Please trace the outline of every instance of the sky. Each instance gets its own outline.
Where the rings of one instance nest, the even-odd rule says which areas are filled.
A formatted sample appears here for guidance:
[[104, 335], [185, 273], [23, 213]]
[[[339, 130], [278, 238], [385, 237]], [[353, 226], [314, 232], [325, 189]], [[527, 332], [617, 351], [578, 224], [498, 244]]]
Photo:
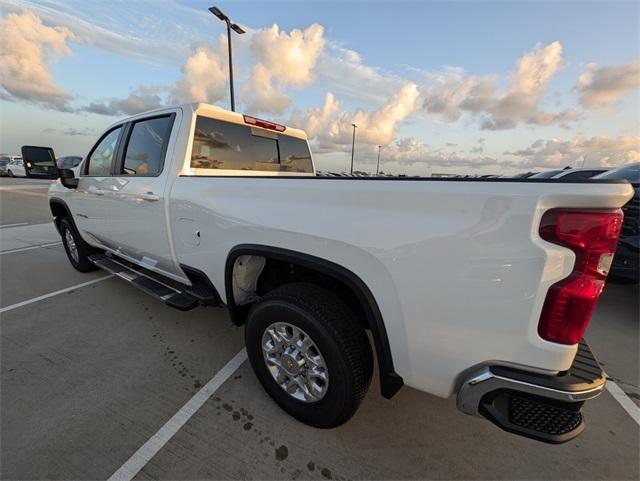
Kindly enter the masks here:
[[[475, 1], [350, 2], [304, 1], [221, 1], [215, 4], [247, 32], [232, 37], [237, 110], [306, 130], [318, 170], [345, 171], [349, 169], [353, 128], [356, 123], [355, 170], [374, 172], [379, 151], [383, 172], [426, 176], [436, 173], [503, 174], [568, 166], [613, 166], [640, 160], [640, 3], [635, 1], [497, 2]], [[14, 154], [25, 144], [52, 146], [58, 155], [85, 155], [102, 131], [117, 120], [142, 111], [195, 100], [229, 107], [228, 61], [225, 25], [207, 10], [214, 0], [110, 0], [0, 0], [0, 152]]]

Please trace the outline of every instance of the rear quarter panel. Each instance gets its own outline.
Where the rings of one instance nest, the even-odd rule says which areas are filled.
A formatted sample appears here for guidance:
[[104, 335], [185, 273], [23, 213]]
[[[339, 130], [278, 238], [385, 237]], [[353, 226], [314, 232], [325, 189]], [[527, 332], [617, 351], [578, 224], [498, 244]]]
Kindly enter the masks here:
[[[569, 368], [577, 348], [543, 341], [537, 334], [537, 323], [548, 286], [570, 274], [575, 257], [570, 250], [542, 241], [537, 232], [542, 213], [553, 207], [618, 208], [632, 195], [630, 186], [622, 184], [577, 184], [526, 182], [485, 182], [333, 179], [327, 178], [270, 178], [196, 177], [182, 176], [173, 183], [170, 216], [178, 261], [205, 271], [225, 299], [224, 278], [225, 261], [230, 250], [239, 244], [258, 244], [284, 248], [328, 259], [349, 269], [366, 283], [378, 302], [388, 334], [396, 372], [404, 378], [405, 384], [441, 396], [451, 395], [461, 372], [485, 362], [514, 362], [530, 369], [553, 372]], [[200, 231], [200, 239], [194, 240], [194, 230]]]

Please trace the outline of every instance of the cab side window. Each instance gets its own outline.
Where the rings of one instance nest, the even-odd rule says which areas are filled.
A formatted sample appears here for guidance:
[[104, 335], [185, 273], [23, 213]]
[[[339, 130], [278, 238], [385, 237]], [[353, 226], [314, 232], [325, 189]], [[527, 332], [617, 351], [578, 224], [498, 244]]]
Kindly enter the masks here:
[[111, 175], [111, 167], [117, 152], [118, 141], [123, 127], [121, 126], [114, 129], [104, 136], [100, 142], [96, 146], [88, 159], [87, 175], [92, 176], [107, 176]]
[[172, 116], [161, 117], [138, 121], [133, 124], [125, 152], [125, 156], [120, 175], [130, 175], [153, 176], [157, 175], [162, 171], [164, 160], [164, 156], [172, 128], [173, 120]]

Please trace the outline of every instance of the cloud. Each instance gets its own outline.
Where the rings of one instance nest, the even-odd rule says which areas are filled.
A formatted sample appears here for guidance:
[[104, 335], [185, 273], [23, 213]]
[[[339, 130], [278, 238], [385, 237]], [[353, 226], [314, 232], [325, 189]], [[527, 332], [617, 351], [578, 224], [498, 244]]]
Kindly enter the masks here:
[[592, 63], [588, 64], [576, 83], [576, 87], [579, 93], [579, 100], [581, 105], [587, 109], [600, 109], [607, 106], [612, 102], [632, 91], [636, 90], [640, 88], [640, 61], [634, 61], [622, 65], [598, 68], [596, 64]]
[[285, 111], [291, 102], [291, 98], [282, 91], [280, 87], [275, 87], [273, 83], [273, 77], [271, 73], [263, 64], [259, 63], [252, 69], [251, 78], [243, 88], [242, 92], [245, 98], [253, 98], [247, 108], [247, 112], [259, 112], [271, 114], [280, 114]]
[[546, 167], [553, 168], [568, 166], [581, 166], [584, 159], [584, 165], [591, 167], [597, 166], [610, 167], [640, 160], [640, 136], [620, 136], [613, 138], [596, 136], [589, 138], [580, 136], [567, 140], [552, 139], [548, 140], [538, 139], [527, 148], [504, 153], [523, 159], [518, 163], [524, 168]]
[[269, 28], [256, 31], [251, 40], [251, 51], [255, 58], [266, 67], [270, 73], [284, 83], [300, 88], [307, 86], [313, 81], [313, 71], [319, 55], [324, 47], [324, 28], [317, 23], [311, 25], [304, 30], [294, 29], [289, 32], [281, 31], [276, 24]]
[[304, 114], [295, 111], [288, 123], [293, 126], [305, 129], [310, 139], [313, 139], [318, 150], [322, 151], [337, 150], [346, 150], [351, 147], [353, 131], [352, 123], [357, 125], [356, 134], [357, 142], [361, 144], [377, 145], [390, 143], [396, 134], [397, 126], [411, 114], [415, 111], [419, 92], [416, 84], [406, 83], [398, 92], [377, 110], [373, 111], [359, 109], [354, 112], [338, 112], [339, 106], [332, 93], [327, 93], [323, 108], [311, 108]]
[[392, 161], [401, 164], [407, 164], [422, 163], [432, 166], [444, 167], [457, 166], [461, 167], [466, 166], [472, 166], [476, 167], [485, 166], [493, 166], [507, 164], [512, 164], [508, 161], [501, 161], [488, 156], [467, 156], [458, 152], [451, 152], [441, 148], [431, 148], [425, 143], [413, 137], [399, 139], [383, 149], [385, 161]]
[[312, 139], [317, 137], [323, 129], [327, 128], [331, 120], [339, 109], [339, 104], [332, 92], [326, 93], [324, 103], [322, 108], [315, 107], [309, 108], [305, 113], [301, 113], [298, 109], [294, 111], [288, 124], [303, 129], [307, 134], [308, 138]]
[[56, 110], [70, 111], [69, 101], [73, 99], [72, 95], [62, 90], [54, 81], [48, 67], [60, 58], [72, 54], [66, 42], [74, 39], [74, 35], [65, 27], [50, 27], [43, 25], [39, 17], [30, 12], [22, 14], [10, 13], [0, 20], [0, 43], [2, 47], [0, 54], [0, 84], [8, 94], [2, 97], [37, 103]]
[[[63, 27], [73, 33], [75, 42], [91, 46], [104, 51], [152, 64], [174, 64], [184, 58], [186, 49], [183, 45], [189, 44], [175, 27], [177, 22], [173, 16], [162, 17], [163, 24], [149, 29], [145, 21], [147, 13], [158, 8], [155, 0], [128, 2], [126, 11], [116, 8], [112, 2], [93, 2], [89, 5], [81, 3], [52, 1], [39, 3], [27, 0], [0, 0], [0, 11], [16, 13], [22, 13], [27, 10], [32, 12], [48, 24]], [[183, 7], [178, 2], [172, 2], [164, 7], [175, 12]], [[199, 12], [195, 8], [183, 13], [191, 18]], [[117, 32], [113, 29], [123, 30], [129, 28], [129, 32]], [[172, 26], [171, 36], [166, 34]], [[141, 30], [145, 30], [145, 36], [140, 35]], [[155, 35], [150, 42], [150, 35]]]
[[65, 135], [72, 136], [95, 136], [96, 134], [96, 130], [92, 128], [85, 127], [84, 129], [69, 128], [65, 131], [64, 132]]
[[509, 88], [502, 92], [498, 87], [498, 78], [494, 76], [479, 77], [465, 74], [461, 69], [448, 67], [438, 74], [431, 74], [433, 84], [423, 88], [423, 107], [426, 112], [440, 115], [446, 122], [455, 122], [465, 113], [479, 118], [481, 128], [487, 130], [499, 130], [513, 128], [522, 123], [540, 125], [561, 124], [576, 120], [580, 117], [577, 111], [567, 110], [555, 113], [540, 111], [539, 105], [545, 93], [545, 88], [550, 79], [564, 66], [561, 43], [556, 41], [545, 46], [539, 45], [532, 51], [523, 55], [518, 61], [515, 72], [511, 75]]
[[114, 98], [100, 102], [93, 102], [81, 109], [88, 112], [103, 115], [113, 116], [132, 115], [142, 112], [157, 109], [164, 105], [162, 99], [159, 93], [166, 88], [161, 86], [154, 87], [140, 86], [139, 88], [130, 93], [128, 97], [121, 99]]
[[258, 30], [251, 37], [251, 53], [257, 62], [253, 69], [249, 80], [242, 90], [244, 97], [249, 99], [247, 111], [280, 114], [289, 106], [291, 99], [284, 91], [285, 87], [290, 86], [298, 89], [308, 86], [315, 80], [314, 72], [319, 56], [323, 50], [325, 42], [324, 37], [324, 28], [318, 24], [312, 24], [304, 30], [294, 29], [289, 32], [280, 30], [276, 23], [272, 27]]
[[406, 81], [398, 76], [386, 73], [375, 67], [366, 64], [359, 53], [347, 48], [335, 41], [327, 39], [325, 43], [325, 49], [319, 57], [316, 72], [319, 83], [330, 86], [330, 90], [338, 96], [359, 102], [373, 103], [378, 104], [386, 101], [391, 95], [402, 87]]
[[195, 102], [204, 102], [213, 103], [226, 97], [228, 74], [228, 58], [220, 53], [226, 49], [226, 38], [221, 37], [218, 48], [214, 50], [208, 45], [194, 45], [191, 54], [182, 67], [182, 77], [172, 88], [172, 98], [174, 103]]

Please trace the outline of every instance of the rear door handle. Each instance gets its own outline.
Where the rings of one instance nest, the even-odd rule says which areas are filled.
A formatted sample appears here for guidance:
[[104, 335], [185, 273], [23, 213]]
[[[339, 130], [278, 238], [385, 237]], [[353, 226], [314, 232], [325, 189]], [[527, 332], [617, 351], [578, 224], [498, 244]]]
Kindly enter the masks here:
[[151, 201], [157, 201], [160, 199], [159, 195], [155, 194], [151, 192], [147, 192], [147, 193], [140, 194], [139, 197], [144, 200]]

